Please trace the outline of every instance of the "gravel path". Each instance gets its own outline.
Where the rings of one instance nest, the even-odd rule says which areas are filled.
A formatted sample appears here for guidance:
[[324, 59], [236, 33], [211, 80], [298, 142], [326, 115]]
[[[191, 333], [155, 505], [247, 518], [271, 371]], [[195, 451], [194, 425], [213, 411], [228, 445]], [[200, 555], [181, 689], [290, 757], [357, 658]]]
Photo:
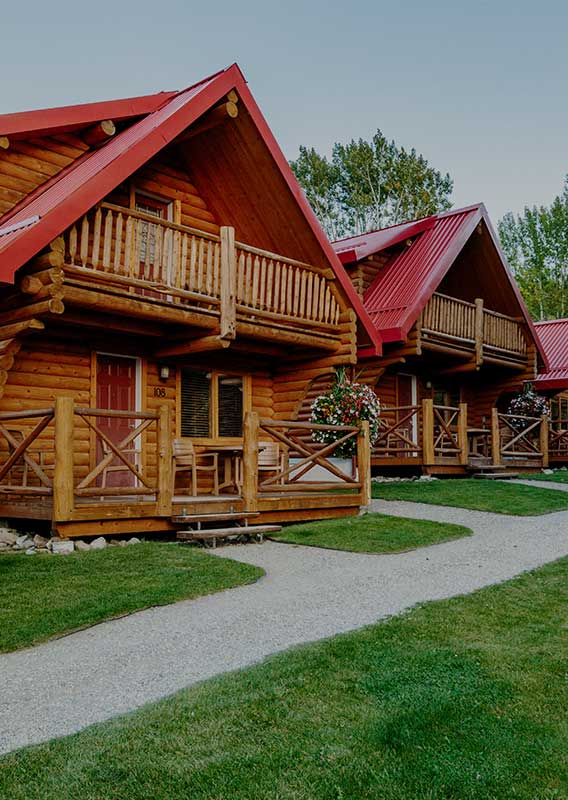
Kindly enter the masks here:
[[474, 529], [473, 536], [401, 554], [389, 555], [363, 555], [267, 542], [261, 546], [219, 548], [215, 554], [262, 566], [267, 574], [260, 582], [206, 597], [144, 611], [29, 649], [0, 657], [0, 753], [74, 732], [91, 724], [134, 709], [218, 673], [244, 667], [285, 648], [357, 628], [402, 611], [419, 602], [463, 594], [506, 579], [568, 554], [568, 511], [530, 519], [410, 503], [374, 501], [373, 510], [403, 516], [461, 523]]
[[568, 489], [568, 483], [564, 483], [551, 481], [543, 481], [520, 479], [512, 479], [507, 482], [547, 489], [553, 489], [566, 492]]

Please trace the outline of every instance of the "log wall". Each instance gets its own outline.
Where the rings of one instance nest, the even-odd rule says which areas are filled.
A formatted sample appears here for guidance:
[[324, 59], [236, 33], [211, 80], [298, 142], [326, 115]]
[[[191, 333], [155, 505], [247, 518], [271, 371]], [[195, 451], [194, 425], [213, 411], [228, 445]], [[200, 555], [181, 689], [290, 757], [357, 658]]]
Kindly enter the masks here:
[[10, 210], [31, 192], [65, 168], [86, 151], [87, 147], [78, 136], [70, 133], [57, 136], [21, 140], [11, 139], [8, 149], [0, 149], [0, 216]]

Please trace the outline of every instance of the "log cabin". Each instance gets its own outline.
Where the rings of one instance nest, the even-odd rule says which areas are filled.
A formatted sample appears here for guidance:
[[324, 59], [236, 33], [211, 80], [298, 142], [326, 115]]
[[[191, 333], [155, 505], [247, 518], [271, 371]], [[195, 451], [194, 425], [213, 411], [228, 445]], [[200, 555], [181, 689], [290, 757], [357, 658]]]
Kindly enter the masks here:
[[47, 520], [62, 537], [176, 530], [244, 526], [251, 520], [265, 524], [355, 514], [369, 499], [369, 443], [366, 429], [338, 428], [337, 438], [356, 440], [356, 457], [346, 465], [333, 461], [333, 447], [314, 447], [309, 420], [297, 419], [303, 390], [321, 372], [355, 364], [359, 345], [379, 357], [382, 342], [339, 259], [323, 234], [236, 64], [182, 91], [0, 116], [0, 517]]
[[550, 420], [549, 457], [550, 465], [568, 465], [568, 319], [558, 319], [534, 323], [537, 335], [548, 359], [548, 370], [538, 374], [534, 384], [537, 391], [550, 399]]
[[465, 474], [469, 469], [490, 471], [504, 467], [538, 468], [546, 465], [546, 419], [527, 419], [524, 432], [506, 413], [511, 397], [536, 376], [537, 366], [547, 361], [525, 305], [507, 265], [484, 205], [478, 204], [334, 242], [334, 246], [383, 342], [383, 356], [377, 357], [360, 347], [358, 369], [362, 379], [373, 386], [382, 403], [382, 432], [372, 451], [372, 464], [383, 469], [403, 469], [438, 474]]

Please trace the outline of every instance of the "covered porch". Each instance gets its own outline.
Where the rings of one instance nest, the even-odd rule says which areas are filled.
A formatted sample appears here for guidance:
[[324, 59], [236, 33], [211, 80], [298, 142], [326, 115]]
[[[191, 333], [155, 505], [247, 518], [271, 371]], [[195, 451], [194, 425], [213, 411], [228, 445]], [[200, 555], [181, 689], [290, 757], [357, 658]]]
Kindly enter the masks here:
[[[255, 411], [245, 411], [242, 437], [228, 445], [202, 445], [172, 436], [172, 407], [164, 404], [155, 411], [125, 411], [80, 407], [72, 397], [60, 396], [48, 408], [0, 413], [0, 515], [11, 518], [47, 520], [58, 535], [69, 537], [174, 531], [193, 517], [253, 516], [264, 524], [353, 515], [370, 500], [370, 452], [368, 428], [314, 425], [308, 422], [263, 418]], [[119, 443], [110, 438], [104, 424], [111, 418], [125, 420], [127, 433]], [[313, 439], [317, 431], [332, 431], [338, 439], [331, 444], [320, 444]], [[353, 456], [348, 459], [334, 459], [336, 448], [353, 441]], [[180, 442], [189, 445], [180, 459]], [[208, 470], [218, 470], [213, 477]]]
[[502, 413], [496, 408], [491, 408], [491, 416], [481, 425], [473, 425], [468, 418], [468, 406], [466, 402], [455, 406], [436, 405], [433, 399], [424, 399], [420, 404], [392, 407], [383, 407], [381, 415], [381, 431], [372, 449], [371, 462], [373, 467], [418, 470], [433, 474], [463, 474], [488, 468], [529, 470], [547, 468], [552, 459], [557, 459], [563, 448], [568, 449], [568, 431], [559, 429], [545, 417], [523, 417]]

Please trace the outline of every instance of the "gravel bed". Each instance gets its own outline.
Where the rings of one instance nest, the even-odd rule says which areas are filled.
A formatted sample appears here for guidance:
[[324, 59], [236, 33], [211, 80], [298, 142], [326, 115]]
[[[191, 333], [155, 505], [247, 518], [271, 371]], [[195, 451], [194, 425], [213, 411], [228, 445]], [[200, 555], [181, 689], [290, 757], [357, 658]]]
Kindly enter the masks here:
[[372, 501], [371, 510], [408, 517], [460, 523], [473, 529], [475, 535], [409, 552], [387, 555], [366, 555], [276, 543], [218, 548], [215, 554], [264, 567], [267, 576], [255, 584], [188, 601], [142, 611], [27, 650], [0, 656], [0, 753], [74, 732], [92, 724], [136, 708], [219, 673], [244, 667], [286, 648], [362, 627], [426, 601], [467, 593], [568, 555], [568, 511], [540, 517], [523, 518], [404, 502]]

